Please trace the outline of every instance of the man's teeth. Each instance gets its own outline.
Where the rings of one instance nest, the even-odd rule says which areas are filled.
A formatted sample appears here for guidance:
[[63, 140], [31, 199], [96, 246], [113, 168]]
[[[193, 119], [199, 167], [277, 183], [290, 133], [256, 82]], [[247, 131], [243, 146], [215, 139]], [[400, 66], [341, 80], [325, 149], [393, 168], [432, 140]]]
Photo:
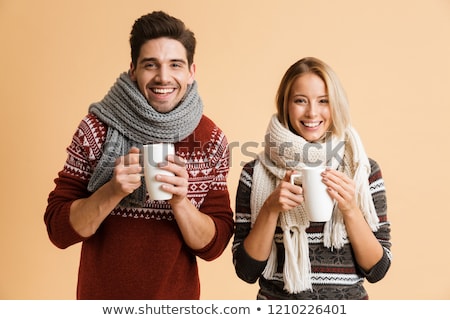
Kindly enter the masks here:
[[318, 126], [320, 123], [321, 122], [310, 122], [306, 123], [308, 122], [303, 122], [303, 124], [307, 127], [312, 127], [310, 128]]
[[154, 88], [151, 90], [155, 93], [160, 94], [165, 94], [173, 92], [175, 90], [172, 88], [165, 88], [167, 89], [161, 88]]

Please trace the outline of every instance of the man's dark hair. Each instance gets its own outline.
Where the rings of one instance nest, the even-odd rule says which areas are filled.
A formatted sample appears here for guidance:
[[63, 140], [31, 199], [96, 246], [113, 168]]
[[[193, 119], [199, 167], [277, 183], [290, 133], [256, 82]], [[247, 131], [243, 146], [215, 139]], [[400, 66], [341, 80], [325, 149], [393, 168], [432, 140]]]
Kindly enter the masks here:
[[185, 47], [189, 66], [192, 66], [196, 44], [196, 40], [193, 32], [186, 28], [184, 22], [161, 11], [155, 11], [137, 19], [134, 24], [130, 35], [131, 57], [133, 65], [137, 65], [137, 60], [139, 56], [141, 47], [149, 40], [164, 37], [170, 38], [178, 41]]

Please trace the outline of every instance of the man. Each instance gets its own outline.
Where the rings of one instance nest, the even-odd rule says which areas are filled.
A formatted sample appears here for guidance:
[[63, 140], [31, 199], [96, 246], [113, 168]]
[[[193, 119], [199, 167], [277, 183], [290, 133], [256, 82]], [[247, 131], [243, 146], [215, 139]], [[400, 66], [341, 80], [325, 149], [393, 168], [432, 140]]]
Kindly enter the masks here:
[[[131, 55], [130, 71], [121, 74], [103, 100], [90, 106], [89, 112], [79, 125], [68, 148], [68, 158], [55, 183], [55, 189], [50, 193], [44, 218], [51, 241], [59, 248], [65, 248], [76, 243], [82, 242], [77, 291], [77, 299], [200, 299], [200, 285], [196, 257], [209, 261], [219, 257], [228, 244], [233, 232], [233, 218], [226, 181], [229, 168], [229, 156], [225, 134], [203, 113], [203, 104], [198, 94], [193, 60], [196, 42], [194, 34], [178, 19], [159, 11], [142, 16], [135, 22], [130, 35]], [[151, 142], [174, 142], [176, 154], [160, 165], [175, 176], [158, 176], [165, 190], [173, 194], [172, 199], [165, 201], [151, 201], [148, 197], [140, 163], [142, 145]]]

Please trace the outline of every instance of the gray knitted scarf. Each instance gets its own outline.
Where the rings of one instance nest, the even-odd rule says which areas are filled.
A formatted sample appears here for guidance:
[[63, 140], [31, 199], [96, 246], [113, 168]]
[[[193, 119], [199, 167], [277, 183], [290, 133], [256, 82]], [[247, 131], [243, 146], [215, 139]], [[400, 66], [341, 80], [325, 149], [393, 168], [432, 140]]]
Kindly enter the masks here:
[[[150, 105], [138, 89], [136, 83], [131, 80], [127, 72], [123, 72], [119, 77], [108, 93], [100, 102], [94, 103], [90, 106], [89, 111], [97, 116], [108, 128], [106, 141], [103, 147], [103, 153], [88, 184], [88, 190], [93, 192], [112, 178], [115, 161], [119, 157], [128, 153], [130, 147], [135, 146], [142, 150], [142, 145], [146, 143], [163, 142], [171, 142], [175, 143], [184, 139], [192, 133], [200, 122], [203, 111], [203, 104], [198, 94], [196, 81], [189, 85], [185, 96], [178, 106], [168, 113], [159, 113]], [[144, 204], [146, 197], [145, 182], [142, 178], [142, 186], [123, 199], [120, 205], [138, 207]]]

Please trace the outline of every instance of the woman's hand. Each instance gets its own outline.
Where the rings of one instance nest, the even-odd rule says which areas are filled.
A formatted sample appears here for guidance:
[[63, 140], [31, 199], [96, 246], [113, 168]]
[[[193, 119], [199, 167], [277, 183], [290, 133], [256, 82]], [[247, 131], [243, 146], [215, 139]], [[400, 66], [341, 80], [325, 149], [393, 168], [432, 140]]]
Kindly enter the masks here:
[[260, 261], [264, 261], [268, 258], [271, 251], [273, 239], [275, 232], [278, 218], [280, 213], [294, 208], [299, 205], [304, 201], [302, 187], [290, 183], [290, 178], [293, 173], [292, 171], [288, 171], [283, 179], [265, 201], [260, 211], [252, 229], [244, 241], [244, 247], [246, 251], [252, 258]]
[[290, 210], [300, 205], [304, 201], [303, 194], [303, 190], [301, 186], [295, 185], [290, 183], [290, 178], [294, 171], [288, 171], [283, 179], [269, 196], [263, 204], [263, 208], [271, 212], [276, 212], [278, 213]]
[[323, 180], [322, 180], [327, 187], [330, 195], [337, 203], [340, 210], [344, 215], [353, 212], [359, 208], [357, 204], [356, 197], [355, 184], [353, 180], [349, 178], [346, 174], [333, 169], [327, 168], [322, 174]]
[[327, 185], [330, 196], [337, 201], [338, 206], [343, 215], [345, 227], [355, 255], [357, 262], [361, 268], [367, 272], [380, 260], [383, 255], [383, 248], [376, 238], [366, 221], [356, 201], [356, 190], [354, 181], [345, 174], [332, 169], [326, 169], [322, 174], [323, 178], [323, 182]]

